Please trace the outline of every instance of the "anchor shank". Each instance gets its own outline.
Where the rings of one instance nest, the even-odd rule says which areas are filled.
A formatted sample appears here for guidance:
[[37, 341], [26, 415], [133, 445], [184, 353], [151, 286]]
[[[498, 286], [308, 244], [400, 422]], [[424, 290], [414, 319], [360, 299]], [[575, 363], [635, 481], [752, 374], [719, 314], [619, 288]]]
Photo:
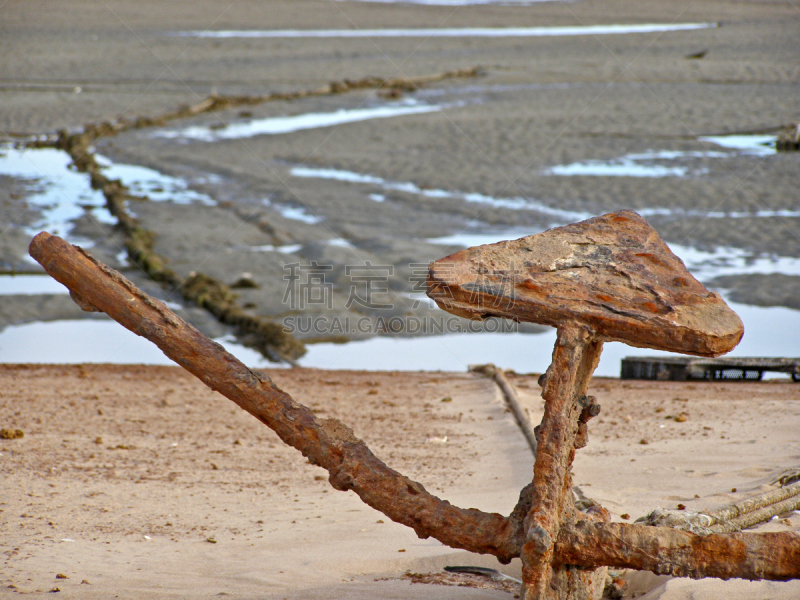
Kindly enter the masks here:
[[585, 593], [592, 593], [585, 586], [577, 586], [574, 577], [565, 572], [565, 567], [552, 568], [553, 550], [562, 522], [575, 520], [576, 512], [571, 493], [572, 484], [571, 467], [577, 442], [582, 409], [581, 400], [584, 396], [592, 373], [597, 366], [602, 349], [602, 341], [597, 340], [593, 332], [584, 326], [573, 322], [559, 327], [552, 362], [545, 375], [542, 394], [545, 401], [545, 411], [539, 430], [539, 444], [534, 469], [532, 506], [524, 522], [525, 542], [522, 550], [523, 572], [523, 599], [539, 600], [572, 597], [582, 587]]

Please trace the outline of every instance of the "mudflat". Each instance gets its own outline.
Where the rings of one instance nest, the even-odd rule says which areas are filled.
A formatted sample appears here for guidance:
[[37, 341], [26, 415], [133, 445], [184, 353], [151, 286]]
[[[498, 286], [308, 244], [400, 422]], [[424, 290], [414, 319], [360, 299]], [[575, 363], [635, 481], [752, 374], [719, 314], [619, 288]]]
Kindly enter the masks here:
[[[8, 141], [125, 118], [156, 117], [205, 100], [209, 95], [251, 97], [316, 90], [331, 83], [367, 78], [410, 78], [479, 67], [475, 76], [452, 78], [411, 89], [359, 89], [233, 107], [98, 138], [91, 150], [119, 164], [152, 168], [213, 199], [210, 204], [152, 201], [158, 192], [131, 191], [145, 197], [128, 208], [154, 237], [154, 249], [181, 278], [200, 271], [230, 285], [247, 272], [259, 288], [239, 290], [240, 303], [263, 317], [280, 319], [297, 312], [286, 300], [286, 264], [325, 264], [333, 296], [329, 305], [305, 307], [306, 314], [375, 316], [375, 308], [352, 303], [352, 265], [381, 266], [387, 294], [372, 300], [397, 316], [426, 309], [409, 300], [419, 266], [483, 239], [508, 239], [622, 208], [638, 209], [671, 245], [721, 253], [719, 261], [738, 256], [800, 257], [796, 192], [797, 153], [758, 156], [711, 143], [705, 136], [776, 131], [800, 113], [796, 7], [790, 3], [668, 2], [550, 2], [505, 6], [490, 4], [458, 6], [340, 1], [198, 3], [50, 2], [37, 0], [5, 6], [1, 27], [5, 60], [0, 68], [0, 130]], [[241, 37], [235, 32], [334, 30], [353, 31], [419, 28], [570, 27], [654, 24], [697, 25], [696, 29], [635, 33], [532, 36]], [[24, 254], [42, 209], [27, 203], [37, 184], [13, 176], [1, 190], [0, 216], [7, 222], [0, 249], [5, 269], [33, 269]], [[729, 269], [714, 283], [745, 303], [787, 306], [800, 288], [794, 269]], [[419, 111], [388, 118], [375, 118], [272, 135], [241, 136], [230, 134], [259, 120], [387, 108]], [[124, 236], [88, 211], [74, 222], [74, 234], [91, 241], [93, 253], [144, 287], [146, 278], [126, 262]], [[25, 299], [8, 299], [1, 322], [18, 323], [28, 319]], [[67, 306], [43, 305], [42, 319], [72, 317]], [[564, 175], [587, 167], [612, 166], [607, 175]], [[332, 337], [332, 332], [299, 333], [305, 339]], [[184, 314], [201, 328], [203, 317]], [[226, 38], [197, 36], [228, 31]], [[621, 166], [629, 169], [626, 177], [613, 174]], [[203, 130], [209, 142], [190, 134]]]

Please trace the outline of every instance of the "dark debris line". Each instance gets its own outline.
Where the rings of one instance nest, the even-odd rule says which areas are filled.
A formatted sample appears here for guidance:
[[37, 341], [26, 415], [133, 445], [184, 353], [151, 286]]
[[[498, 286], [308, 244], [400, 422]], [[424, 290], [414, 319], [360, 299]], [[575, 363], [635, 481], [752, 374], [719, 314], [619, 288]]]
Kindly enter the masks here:
[[281, 325], [267, 318], [251, 313], [237, 304], [237, 296], [228, 285], [202, 273], [195, 273], [183, 281], [168, 265], [168, 259], [153, 250], [156, 234], [144, 228], [126, 209], [126, 202], [134, 197], [120, 181], [107, 178], [96, 161], [91, 146], [95, 140], [128, 130], [162, 126], [170, 121], [239, 106], [250, 106], [271, 101], [290, 101], [313, 96], [336, 95], [364, 89], [381, 89], [387, 97], [395, 97], [415, 90], [424, 85], [453, 78], [477, 77], [483, 73], [480, 67], [475, 67], [419, 77], [387, 79], [372, 77], [355, 80], [336, 81], [316, 89], [284, 93], [274, 93], [262, 96], [225, 96], [214, 94], [197, 104], [155, 117], [144, 116], [85, 125], [83, 131], [71, 134], [67, 130], [27, 143], [27, 147], [53, 147], [69, 153], [77, 170], [90, 174], [92, 188], [102, 191], [109, 211], [117, 220], [117, 228], [123, 232], [129, 260], [155, 281], [170, 291], [179, 290], [183, 298], [207, 310], [222, 323], [234, 327], [241, 343], [257, 350], [270, 361], [294, 364], [306, 351], [304, 343], [283, 329]]

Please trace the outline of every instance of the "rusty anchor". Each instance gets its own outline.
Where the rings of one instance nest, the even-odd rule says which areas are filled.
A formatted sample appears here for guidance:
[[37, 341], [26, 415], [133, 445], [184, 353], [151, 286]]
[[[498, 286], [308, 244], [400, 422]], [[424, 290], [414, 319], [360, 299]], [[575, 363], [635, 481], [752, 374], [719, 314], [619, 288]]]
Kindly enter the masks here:
[[43, 231], [31, 241], [30, 253], [50, 275], [68, 287], [84, 310], [99, 310], [158, 346], [167, 356], [258, 419], [313, 463], [328, 470], [330, 483], [336, 490], [353, 491], [367, 504], [424, 537], [434, 537], [447, 546], [496, 556], [503, 564], [519, 556], [523, 562], [523, 593], [527, 599], [599, 600], [606, 567], [646, 570], [678, 576], [786, 580], [800, 577], [800, 535], [792, 533], [737, 533], [700, 535], [668, 527], [606, 522], [603, 510], [595, 506], [579, 512], [572, 498], [570, 468], [576, 449], [587, 443], [587, 423], [600, 409], [586, 393], [590, 375], [597, 364], [604, 340], [620, 340], [630, 344], [716, 357], [734, 347], [744, 333], [741, 322], [722, 300], [695, 280], [649, 225], [637, 213], [622, 211], [513, 241], [469, 249], [430, 264], [429, 295], [446, 310], [475, 319], [494, 315], [552, 325], [559, 329], [552, 363], [542, 380], [546, 405], [532, 483], [521, 491], [519, 503], [509, 516], [453, 506], [383, 463], [347, 426], [334, 419], [321, 419], [278, 387], [267, 375], [250, 369], [153, 298], [79, 248]]
[[634, 211], [621, 211], [520, 239], [470, 248], [431, 263], [429, 274], [429, 294], [443, 310], [475, 320], [495, 316], [557, 327], [557, 338], [551, 363], [541, 381], [546, 410], [537, 432], [538, 448], [535, 462], [531, 503], [524, 520], [525, 541], [522, 550], [524, 599], [597, 597], [606, 573], [572, 569], [554, 563], [554, 547], [563, 525], [588, 516], [578, 514], [572, 498], [571, 465], [576, 450], [587, 443], [587, 421], [599, 413], [599, 406], [586, 393], [591, 375], [598, 363], [604, 341], [620, 341], [636, 346], [703, 356], [717, 356], [733, 349], [743, 335], [743, 323], [718, 294], [709, 291], [693, 277], [647, 222]]

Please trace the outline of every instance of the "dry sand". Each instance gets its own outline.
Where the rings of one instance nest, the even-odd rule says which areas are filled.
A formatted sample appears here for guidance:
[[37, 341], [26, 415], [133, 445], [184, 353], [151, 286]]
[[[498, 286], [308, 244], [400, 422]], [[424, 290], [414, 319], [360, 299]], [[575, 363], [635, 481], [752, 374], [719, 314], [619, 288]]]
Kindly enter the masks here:
[[[179, 368], [95, 365], [53, 366], [5, 365], [0, 372], [0, 427], [23, 430], [24, 438], [0, 441], [0, 468], [4, 479], [0, 524], [4, 550], [0, 596], [48, 592], [57, 587], [70, 598], [344, 598], [512, 598], [507, 591], [410, 583], [404, 572], [439, 573], [446, 564], [494, 566], [519, 577], [518, 560], [503, 568], [493, 559], [450, 549], [433, 540], [423, 540], [360, 502], [354, 494], [334, 492], [323, 470], [312, 466], [251, 417]], [[762, 490], [777, 477], [800, 464], [800, 393], [792, 383], [692, 383], [625, 381], [596, 378], [590, 389], [604, 408], [590, 426], [590, 443], [575, 459], [575, 484], [610, 510], [613, 519], [636, 518], [657, 507], [711, 508]], [[343, 419], [387, 463], [453, 503], [506, 514], [514, 507], [519, 489], [531, 479], [532, 458], [523, 438], [492, 381], [474, 374], [322, 371], [298, 369], [270, 372], [277, 383], [319, 414]], [[700, 598], [796, 599], [800, 594], [800, 583], [687, 581], [630, 572], [631, 592], [665, 600]], [[539, 422], [542, 402], [535, 375], [511, 377], [534, 421]], [[800, 516], [792, 514], [762, 526], [763, 531], [800, 531]]]

